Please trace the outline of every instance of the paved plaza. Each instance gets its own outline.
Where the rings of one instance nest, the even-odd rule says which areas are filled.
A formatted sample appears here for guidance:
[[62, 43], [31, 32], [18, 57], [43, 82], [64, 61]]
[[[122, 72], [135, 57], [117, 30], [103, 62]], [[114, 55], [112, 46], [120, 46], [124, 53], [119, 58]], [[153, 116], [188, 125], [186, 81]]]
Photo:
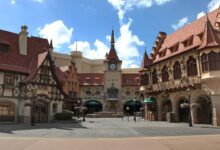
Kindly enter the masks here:
[[33, 137], [56, 138], [124, 138], [145, 137], [150, 137], [173, 136], [177, 136], [200, 135], [207, 135], [220, 134], [220, 128], [213, 127], [208, 125], [196, 125], [193, 127], [188, 127], [188, 123], [172, 123], [162, 122], [156, 121], [158, 122], [145, 121], [138, 117], [136, 123], [133, 121], [133, 117], [130, 117], [128, 122], [128, 118], [120, 119], [122, 118], [87, 118], [85, 123], [80, 120], [70, 123], [60, 123], [40, 124], [36, 124], [36, 126], [24, 125], [16, 125], [18, 124], [10, 125], [0, 125], [0, 137]]

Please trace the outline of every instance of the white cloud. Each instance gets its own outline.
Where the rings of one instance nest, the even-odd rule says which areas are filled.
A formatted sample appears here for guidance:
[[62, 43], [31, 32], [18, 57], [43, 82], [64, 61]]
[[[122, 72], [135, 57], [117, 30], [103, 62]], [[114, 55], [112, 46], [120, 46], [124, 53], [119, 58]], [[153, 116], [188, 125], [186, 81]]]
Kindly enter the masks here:
[[[116, 37], [115, 40], [116, 43], [115, 44], [116, 50], [119, 57], [123, 62], [122, 65], [123, 68], [137, 67], [137, 61], [136, 61], [138, 58], [139, 57], [138, 46], [143, 46], [144, 44], [144, 42], [139, 39], [136, 35], [134, 35], [130, 29], [130, 25], [132, 24], [132, 20], [130, 18], [127, 24], [122, 24], [120, 28], [120, 33], [119, 37]], [[94, 50], [89, 43], [90, 42], [84, 41], [78, 41], [77, 44], [77, 50], [82, 51], [84, 56], [91, 59], [103, 59], [105, 58], [105, 54], [108, 53], [110, 48], [100, 40], [96, 40], [93, 45], [94, 45]], [[76, 48], [76, 42], [73, 43], [73, 44], [68, 47], [72, 50], [75, 50]], [[110, 39], [110, 36], [108, 35], [107, 34], [106, 38], [109, 42]]]
[[42, 28], [38, 28], [39, 32], [39, 34], [40, 36], [48, 39], [49, 40], [53, 40], [54, 47], [56, 48], [60, 48], [62, 44], [70, 43], [73, 33], [73, 28], [69, 28], [64, 24], [62, 20], [59, 20], [55, 21], [49, 24], [47, 24]]
[[126, 12], [132, 10], [136, 7], [137, 8], [145, 8], [150, 7], [154, 4], [158, 5], [162, 5], [168, 2], [173, 1], [171, 0], [108, 0], [108, 1], [118, 12], [119, 19], [122, 24], [124, 17], [124, 16]]
[[11, 4], [13, 5], [17, 3], [16, 2], [15, 0], [11, 0]]
[[220, 5], [220, 0], [211, 0], [211, 2], [209, 2], [208, 6], [208, 10], [209, 12], [215, 10], [213, 9], [217, 9]]
[[119, 56], [123, 61], [123, 66], [121, 67], [132, 67], [130, 66], [136, 64], [136, 59], [139, 57], [138, 46], [143, 46], [144, 44], [144, 42], [139, 39], [137, 35], [134, 35], [130, 29], [131, 23], [132, 25], [132, 21], [133, 20], [129, 19], [128, 23], [121, 25], [120, 30], [120, 35], [116, 40], [116, 48]]
[[172, 27], [175, 31], [176, 30], [180, 28], [186, 24], [187, 22], [188, 24], [188, 20], [189, 21], [187, 17], [183, 17], [185, 18], [180, 19], [177, 24], [173, 24]]
[[197, 14], [197, 19], [198, 19], [204, 16], [205, 14], [205, 12], [203, 11]]

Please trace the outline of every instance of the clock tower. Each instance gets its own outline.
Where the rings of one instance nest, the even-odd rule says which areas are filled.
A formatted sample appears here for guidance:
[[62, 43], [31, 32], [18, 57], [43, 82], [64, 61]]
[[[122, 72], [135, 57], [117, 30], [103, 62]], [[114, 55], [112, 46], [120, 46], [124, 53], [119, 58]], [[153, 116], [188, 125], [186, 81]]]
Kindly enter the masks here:
[[118, 112], [122, 111], [122, 71], [121, 69], [122, 61], [118, 58], [117, 53], [115, 49], [115, 43], [114, 32], [112, 29], [111, 40], [111, 46], [110, 50], [108, 54], [106, 54], [106, 58], [104, 61], [104, 67], [105, 65], [104, 74], [104, 111]]

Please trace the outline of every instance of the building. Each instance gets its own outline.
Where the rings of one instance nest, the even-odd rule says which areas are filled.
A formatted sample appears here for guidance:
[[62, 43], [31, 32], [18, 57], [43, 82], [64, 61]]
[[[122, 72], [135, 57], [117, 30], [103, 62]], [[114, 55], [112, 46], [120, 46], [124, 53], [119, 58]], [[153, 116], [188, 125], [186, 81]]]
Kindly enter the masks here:
[[65, 95], [63, 91], [59, 81], [56, 75], [55, 68], [51, 55], [51, 51], [53, 50], [52, 42], [49, 44], [47, 40], [42, 38], [34, 37], [28, 37], [27, 26], [22, 26], [19, 34], [14, 33], [2, 30], [0, 30], [0, 122], [19, 122], [30, 123], [32, 118], [34, 118], [36, 122], [48, 122], [53, 119], [53, 115], [58, 112], [62, 112], [62, 102]]
[[179, 122], [188, 122], [190, 115], [193, 123], [199, 123], [212, 124], [216, 126], [220, 126], [220, 89], [219, 87], [220, 79], [220, 8], [209, 13], [205, 16], [181, 28], [169, 35], [161, 31], [155, 41], [150, 58], [148, 56], [145, 51], [142, 63], [142, 67], [140, 72], [141, 84], [140, 90], [145, 99], [146, 104], [146, 119], [153, 120], [165, 120]]
[[[62, 68], [69, 64], [70, 62], [74, 62], [76, 66], [78, 74], [80, 87], [80, 96], [82, 99], [83, 105], [87, 107], [89, 112], [103, 111], [112, 112], [122, 112], [125, 106], [132, 107], [135, 102], [135, 107], [141, 108], [140, 97], [139, 99], [140, 94], [139, 90], [140, 86], [140, 79], [138, 71], [141, 70], [137, 68], [129, 69], [125, 69], [121, 68], [122, 62], [117, 55], [115, 48], [114, 30], [112, 31], [111, 40], [111, 45], [110, 50], [105, 59], [93, 59], [93, 60], [83, 57], [82, 52], [76, 50], [72, 51], [71, 55], [67, 55], [58, 53], [53, 53], [53, 57], [56, 65]], [[130, 107], [130, 111], [134, 110]]]

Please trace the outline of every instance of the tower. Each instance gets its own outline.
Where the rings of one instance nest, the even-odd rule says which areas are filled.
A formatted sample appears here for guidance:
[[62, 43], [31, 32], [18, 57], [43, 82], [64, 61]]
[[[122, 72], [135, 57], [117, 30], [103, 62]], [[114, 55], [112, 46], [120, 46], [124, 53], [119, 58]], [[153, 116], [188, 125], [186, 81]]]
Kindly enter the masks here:
[[104, 74], [104, 93], [105, 97], [104, 102], [104, 111], [112, 111], [116, 112], [118, 111], [122, 111], [122, 107], [121, 103], [122, 97], [122, 72], [121, 67], [122, 61], [118, 58], [117, 53], [115, 49], [115, 41], [114, 32], [112, 29], [111, 40], [110, 45], [111, 43], [111, 45], [109, 53], [106, 56], [106, 60], [104, 60], [104, 67], [105, 65]]

